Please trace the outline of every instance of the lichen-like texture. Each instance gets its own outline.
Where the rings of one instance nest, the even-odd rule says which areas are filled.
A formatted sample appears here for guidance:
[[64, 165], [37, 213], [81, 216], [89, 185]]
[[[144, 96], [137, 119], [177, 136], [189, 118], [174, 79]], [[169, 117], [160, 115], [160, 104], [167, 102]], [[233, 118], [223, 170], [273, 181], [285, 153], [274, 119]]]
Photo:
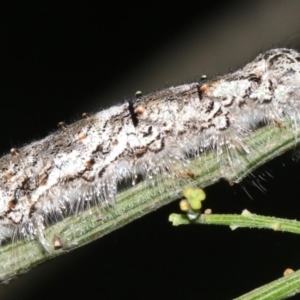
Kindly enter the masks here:
[[10, 153], [0, 159], [0, 243], [18, 238], [37, 238], [47, 248], [43, 233], [45, 227], [68, 214], [77, 213], [89, 205], [113, 203], [118, 184], [128, 179], [133, 185], [139, 176], [149, 181], [154, 175], [163, 174], [173, 177], [192, 177], [188, 163], [188, 157], [200, 155], [208, 151], [226, 151], [230, 156], [230, 149], [235, 148], [250, 154], [252, 150], [241, 139], [259, 126], [269, 124], [280, 127], [284, 119], [289, 118], [294, 124], [299, 122], [300, 106], [300, 55], [296, 51], [288, 49], [274, 49], [258, 56], [255, 60], [236, 72], [208, 81], [202, 81], [170, 88], [144, 96], [138, 93], [136, 99], [110, 108], [94, 115], [84, 114], [82, 120], [70, 125], [60, 122], [60, 130], [42, 140], [28, 145], [19, 149], [13, 148]]

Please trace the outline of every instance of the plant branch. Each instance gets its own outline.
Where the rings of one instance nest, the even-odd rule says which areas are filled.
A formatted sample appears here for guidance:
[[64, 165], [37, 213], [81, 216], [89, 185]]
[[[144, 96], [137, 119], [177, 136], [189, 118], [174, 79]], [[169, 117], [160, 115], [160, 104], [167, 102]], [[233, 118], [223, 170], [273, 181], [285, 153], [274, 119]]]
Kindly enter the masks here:
[[171, 214], [169, 219], [173, 224], [175, 226], [182, 225], [195, 224], [218, 225], [226, 225], [230, 226], [232, 230], [243, 227], [253, 228], [270, 229], [275, 231], [288, 232], [293, 233], [300, 234], [300, 222], [295, 220], [291, 220], [280, 218], [259, 215], [253, 214], [246, 210], [244, 210], [241, 215], [231, 214], [202, 214], [196, 219], [190, 220], [186, 214]]
[[300, 270], [299, 270], [291, 274], [283, 277], [265, 285], [239, 297], [233, 300], [258, 300], [281, 299], [285, 299], [294, 295], [300, 291]]
[[298, 142], [295, 138], [299, 132], [300, 128], [292, 128], [289, 123], [285, 123], [283, 127], [267, 126], [255, 131], [244, 139], [245, 144], [251, 149], [250, 154], [240, 150], [231, 150], [230, 155], [226, 153], [221, 154], [214, 151], [208, 152], [196, 158], [192, 159], [188, 169], [194, 174], [193, 178], [180, 177], [173, 179], [159, 176], [153, 184], [142, 182], [136, 186], [118, 194], [114, 206], [104, 208], [97, 206], [89, 208], [78, 216], [70, 216], [45, 229], [44, 234], [47, 242], [50, 246], [50, 251], [46, 252], [36, 240], [29, 241], [21, 240], [0, 247], [0, 281], [7, 282], [13, 278], [29, 271], [39, 264], [84, 245], [109, 233], [154, 210], [179, 198], [183, 189], [188, 186], [196, 186], [205, 187], [213, 184], [221, 178], [225, 178], [231, 182], [239, 182], [246, 176], [258, 167], [266, 162], [296, 146]]

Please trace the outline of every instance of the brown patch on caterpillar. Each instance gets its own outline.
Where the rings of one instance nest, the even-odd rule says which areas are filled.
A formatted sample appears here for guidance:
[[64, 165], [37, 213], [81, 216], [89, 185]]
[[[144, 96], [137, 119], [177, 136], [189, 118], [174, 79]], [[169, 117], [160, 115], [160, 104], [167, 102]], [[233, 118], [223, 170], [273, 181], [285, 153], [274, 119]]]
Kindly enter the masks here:
[[187, 176], [193, 179], [194, 177], [195, 179], [195, 174], [189, 170], [187, 172]]
[[199, 87], [200, 92], [204, 94], [205, 93], [207, 92], [209, 88], [208, 84], [204, 84]]
[[102, 145], [97, 145], [95, 149], [95, 150], [92, 151], [92, 154], [94, 154], [98, 152], [101, 152], [102, 150]]
[[67, 128], [67, 126], [65, 122], [59, 122], [57, 126], [61, 129], [64, 130], [68, 129]]
[[48, 174], [44, 172], [40, 174], [39, 177], [39, 185], [45, 185], [47, 181], [48, 177]]
[[36, 204], [35, 202], [34, 204], [30, 206], [29, 210], [28, 217], [31, 218], [35, 211], [36, 212], [37, 211]]
[[61, 178], [61, 181], [66, 182], [68, 181], [72, 181], [78, 178], [79, 177], [81, 176], [77, 174], [72, 175], [70, 174], [68, 175], [67, 175]]
[[174, 174], [175, 174], [179, 177], [184, 178], [193, 178], [191, 179], [195, 178], [195, 174], [190, 170], [184, 167], [182, 169], [176, 168], [178, 169], [172, 170]]
[[5, 220], [6, 218], [17, 224], [19, 223], [17, 222], [15, 222], [14, 219], [15, 212], [14, 211], [15, 208], [18, 203], [18, 200], [14, 199], [12, 199], [8, 201], [6, 209], [2, 212], [0, 216], [0, 220]]
[[98, 152], [100, 152], [104, 155], [109, 153], [111, 151], [111, 147], [112, 141], [111, 141], [107, 143], [103, 145], [104, 144], [100, 144], [96, 146], [95, 150], [92, 151], [92, 154], [94, 154]]
[[20, 185], [21, 189], [27, 190], [30, 189], [29, 180], [29, 178], [28, 177], [24, 175], [21, 179], [20, 181]]
[[94, 164], [95, 164], [95, 160], [93, 158], [85, 162], [85, 166], [87, 169], [91, 169]]
[[101, 178], [105, 172], [107, 168], [107, 166], [103, 167], [98, 173], [98, 177]]
[[39, 185], [45, 185], [47, 183], [48, 175], [49, 177], [48, 172], [51, 169], [52, 165], [50, 161], [48, 162], [47, 162], [45, 166], [41, 171], [38, 176], [38, 179]]
[[142, 106], [138, 106], [134, 111], [136, 114], [140, 116], [144, 114], [145, 110]]
[[85, 140], [87, 138], [87, 134], [83, 133], [80, 133], [78, 137], [78, 140], [81, 141]]
[[10, 172], [8, 171], [4, 171], [6, 172], [3, 172], [2, 177], [6, 180], [10, 180], [13, 176], [14, 175]]
[[16, 199], [13, 199], [9, 201], [7, 205], [8, 209], [10, 210], [14, 208], [18, 202]]
[[85, 111], [82, 115], [82, 118], [86, 119], [90, 117], [91, 116], [87, 113]]
[[282, 125], [282, 123], [275, 119], [272, 119], [272, 124], [276, 127], [280, 129], [286, 128]]
[[136, 157], [141, 157], [147, 152], [147, 148], [139, 148], [141, 149], [137, 149], [135, 153]]

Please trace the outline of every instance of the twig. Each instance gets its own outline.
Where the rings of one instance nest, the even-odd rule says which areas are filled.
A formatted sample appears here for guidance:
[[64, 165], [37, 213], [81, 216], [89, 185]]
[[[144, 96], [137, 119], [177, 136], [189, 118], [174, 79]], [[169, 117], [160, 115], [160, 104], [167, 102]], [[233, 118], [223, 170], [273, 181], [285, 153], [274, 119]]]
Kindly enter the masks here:
[[[194, 176], [193, 179], [180, 177], [176, 179], [156, 178], [157, 184], [150, 185], [142, 183], [123, 192], [118, 194], [115, 205], [104, 210], [98, 207], [92, 207], [79, 215], [65, 218], [45, 230], [46, 241], [56, 249], [48, 253], [35, 241], [20, 241], [0, 247], [0, 281], [6, 282], [20, 275], [29, 271], [39, 264], [84, 245], [115, 230], [140, 217], [165, 205], [179, 197], [184, 187], [189, 186], [196, 186], [205, 187], [214, 183], [221, 178], [225, 178], [230, 182], [239, 182], [251, 172], [266, 162], [296, 146], [299, 141], [294, 139], [300, 129], [292, 127], [287, 123], [280, 128], [273, 126], [266, 126], [246, 137], [246, 143], [251, 149], [250, 155], [238, 150], [231, 153], [235, 156], [235, 164], [228, 163], [228, 154], [220, 155], [214, 151], [208, 152], [198, 158], [194, 158], [189, 166]], [[222, 163], [222, 174], [219, 167]]]

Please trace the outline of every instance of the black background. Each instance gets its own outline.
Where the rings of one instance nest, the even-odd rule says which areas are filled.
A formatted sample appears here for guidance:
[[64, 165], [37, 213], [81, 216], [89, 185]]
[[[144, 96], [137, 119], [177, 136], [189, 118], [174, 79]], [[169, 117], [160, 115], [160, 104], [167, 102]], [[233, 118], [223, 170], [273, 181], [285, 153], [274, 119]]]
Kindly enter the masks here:
[[[195, 80], [203, 74], [213, 76], [225, 73], [242, 66], [262, 51], [275, 47], [290, 47], [300, 50], [300, 1], [186, 1], [179, 3], [158, 1], [120, 4], [113, 1], [61, 1], [57, 3], [50, 1], [0, 1], [0, 120], [1, 134], [0, 153], [7, 153], [11, 147], [18, 147], [44, 136], [56, 129], [56, 124], [61, 121], [69, 123], [79, 118], [82, 112], [94, 112], [132, 97], [137, 90], [142, 90], [145, 94], [154, 90]], [[0, 299], [114, 299], [118, 298], [163, 299], [195, 298], [200, 299], [230, 299], [281, 276], [286, 267], [300, 269], [300, 238], [294, 235], [263, 230], [240, 229], [233, 231], [226, 227], [196, 226], [173, 228], [168, 221], [168, 214], [178, 211], [178, 203], [173, 203], [93, 243], [38, 267], [7, 286], [0, 286]], [[232, 187], [224, 181], [206, 189], [207, 197], [205, 205], [217, 213], [239, 213], [246, 208], [254, 213], [297, 219], [300, 215], [299, 198], [299, 163], [291, 159], [292, 152], [266, 165], [239, 185]]]

